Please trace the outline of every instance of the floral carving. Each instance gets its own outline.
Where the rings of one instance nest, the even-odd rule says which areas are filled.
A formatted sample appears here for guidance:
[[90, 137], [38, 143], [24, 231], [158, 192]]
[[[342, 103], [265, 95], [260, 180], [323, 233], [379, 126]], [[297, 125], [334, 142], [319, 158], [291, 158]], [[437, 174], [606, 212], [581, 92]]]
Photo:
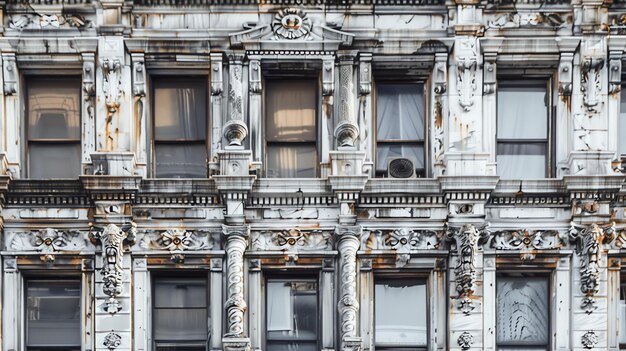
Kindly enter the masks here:
[[604, 59], [600, 58], [592, 58], [588, 57], [583, 59], [581, 66], [581, 90], [583, 93], [583, 103], [588, 112], [597, 112], [597, 107], [600, 101], [601, 85], [601, 70], [604, 65]]
[[460, 57], [457, 62], [457, 89], [459, 96], [459, 103], [465, 112], [470, 111], [474, 103], [474, 97], [477, 86], [476, 81], [476, 75], [477, 61], [475, 57]]
[[442, 233], [434, 230], [416, 230], [405, 228], [395, 229], [397, 230], [386, 231], [378, 230], [370, 232], [369, 235], [363, 237], [364, 239], [362, 245], [370, 250], [395, 250], [396, 254], [396, 267], [400, 268], [406, 265], [410, 259], [411, 255], [411, 251], [416, 250], [438, 249], [441, 241]]
[[116, 333], [111, 332], [106, 335], [102, 344], [110, 350], [112, 350], [120, 346], [121, 344], [122, 339], [120, 335]]
[[448, 228], [446, 236], [447, 240], [454, 242], [456, 246], [456, 252], [458, 256], [458, 260], [455, 269], [456, 291], [457, 289], [459, 302], [458, 307], [464, 314], [469, 315], [475, 307], [472, 298], [475, 289], [476, 273], [476, 263], [479, 244], [488, 232], [488, 225], [478, 228], [471, 224], [466, 224], [459, 228]]
[[462, 332], [457, 339], [457, 343], [462, 350], [469, 350], [472, 346], [474, 341], [473, 338], [472, 334], [468, 332]]
[[121, 310], [121, 305], [117, 298], [123, 291], [123, 245], [125, 241], [129, 243], [134, 242], [136, 234], [136, 225], [132, 221], [130, 224], [121, 228], [114, 224], [109, 224], [103, 228], [93, 226], [89, 234], [92, 241], [100, 241], [102, 245], [102, 261], [103, 291], [110, 299], [104, 304], [104, 310], [111, 314], [115, 314]]
[[581, 342], [584, 347], [588, 349], [591, 349], [596, 346], [596, 345], [599, 341], [599, 339], [597, 335], [593, 330], [587, 332], [581, 336]]
[[8, 249], [19, 251], [36, 251], [41, 253], [40, 259], [44, 262], [51, 263], [55, 261], [55, 254], [59, 252], [79, 252], [87, 247], [88, 242], [86, 236], [82, 232], [75, 230], [62, 231], [50, 228], [23, 233], [16, 233], [10, 240]]
[[117, 112], [120, 106], [120, 98], [123, 93], [121, 78], [122, 64], [119, 58], [103, 58], [99, 61], [102, 67], [104, 83], [103, 85], [103, 89], [105, 96], [105, 103], [108, 111], [109, 117], [113, 114]]
[[597, 307], [595, 305], [594, 295], [598, 293], [599, 287], [600, 262], [604, 251], [602, 244], [607, 243], [613, 240], [615, 236], [615, 232], [614, 223], [600, 227], [595, 223], [588, 226], [584, 226], [572, 223], [570, 230], [570, 240], [577, 243], [577, 252], [580, 262], [580, 276], [581, 292], [585, 295], [581, 303], [581, 308], [585, 310], [588, 314], [592, 313]]
[[305, 12], [299, 9], [293, 8], [288, 8], [279, 11], [275, 16], [272, 25], [272, 31], [273, 29], [275, 39], [286, 39], [290, 40], [297, 39], [305, 39], [311, 31], [312, 23]]
[[538, 230], [533, 231], [525, 230], [504, 230], [495, 232], [489, 239], [488, 247], [498, 250], [520, 250], [520, 256], [523, 261], [532, 260], [535, 258], [536, 250], [545, 250], [562, 248], [565, 244], [565, 240], [564, 235], [555, 230], [546, 230], [548, 231]]

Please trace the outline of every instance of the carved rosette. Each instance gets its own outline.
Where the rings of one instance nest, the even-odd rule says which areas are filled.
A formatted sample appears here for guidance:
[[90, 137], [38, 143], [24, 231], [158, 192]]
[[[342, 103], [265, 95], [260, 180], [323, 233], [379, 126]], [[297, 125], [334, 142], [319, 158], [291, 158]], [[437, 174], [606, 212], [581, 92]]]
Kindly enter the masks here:
[[100, 63], [103, 74], [103, 89], [105, 96], [105, 102], [109, 116], [117, 112], [120, 106], [120, 98], [123, 93], [121, 80], [122, 74], [122, 64], [119, 58], [101, 58]]
[[109, 350], [113, 350], [120, 346], [121, 344], [122, 339], [120, 335], [116, 333], [111, 332], [106, 335], [103, 341], [103, 345], [109, 349]]
[[55, 260], [55, 254], [59, 252], [79, 252], [83, 250], [87, 247], [87, 241], [86, 236], [82, 232], [75, 230], [62, 231], [50, 228], [46, 229], [14, 234], [10, 240], [8, 247], [10, 250], [21, 251], [36, 251], [41, 253], [40, 259], [46, 263], [53, 263]]
[[596, 309], [594, 297], [599, 291], [600, 262], [603, 254], [604, 249], [602, 245], [613, 240], [615, 236], [615, 232], [614, 223], [609, 224], [601, 227], [594, 223], [588, 226], [579, 225], [572, 222], [570, 232], [570, 240], [577, 243], [577, 253], [579, 257], [580, 263], [579, 267], [580, 271], [580, 276], [581, 292], [585, 295], [581, 303], [581, 307], [588, 315]]
[[473, 341], [473, 336], [471, 333], [467, 332], [462, 332], [457, 339], [457, 343], [462, 350], [468, 350], [472, 347], [474, 340]]
[[243, 282], [244, 276], [243, 272], [244, 266], [244, 261], [243, 256], [247, 245], [249, 234], [249, 227], [229, 226], [223, 225], [223, 234], [226, 240], [227, 270], [227, 280], [228, 298], [225, 304], [228, 316], [227, 331], [224, 336], [226, 338], [240, 338], [244, 337], [244, 314], [247, 309], [247, 305], [244, 298], [244, 286]]
[[296, 8], [288, 8], [279, 11], [275, 16], [271, 26], [274, 33], [274, 39], [278, 40], [283, 39], [291, 40], [298, 39], [306, 39], [311, 31], [312, 26], [312, 22], [304, 11]]
[[533, 231], [525, 230], [502, 230], [494, 233], [489, 239], [488, 247], [498, 250], [520, 250], [520, 257], [522, 261], [529, 261], [534, 259], [536, 255], [536, 250], [545, 250], [558, 249], [565, 246], [565, 235], [555, 230], [537, 230]]
[[598, 106], [600, 102], [601, 88], [601, 71], [604, 65], [604, 58], [595, 58], [587, 57], [582, 60], [581, 67], [581, 90], [583, 94], [583, 104], [588, 112], [598, 112]]
[[125, 241], [130, 243], [134, 242], [136, 234], [136, 225], [133, 221], [130, 224], [121, 228], [114, 224], [109, 224], [103, 228], [93, 226], [89, 234], [91, 241], [100, 241], [102, 245], [102, 260], [103, 292], [110, 298], [104, 305], [104, 310], [110, 314], [114, 314], [120, 311], [122, 307], [117, 298], [123, 291], [123, 253], [124, 249], [123, 245]]
[[593, 348], [598, 344], [599, 340], [599, 337], [592, 329], [581, 336], [581, 342], [584, 347], [588, 349], [592, 349]]
[[475, 307], [472, 298], [475, 289], [476, 273], [476, 261], [479, 248], [479, 244], [488, 232], [488, 223], [485, 227], [477, 228], [471, 224], [466, 224], [459, 228], [448, 228], [446, 235], [446, 239], [455, 243], [458, 257], [457, 263], [455, 269], [455, 279], [459, 302], [458, 307], [464, 314], [469, 315]]
[[363, 228], [358, 227], [337, 227], [336, 232], [338, 239], [339, 262], [340, 268], [340, 297], [338, 305], [340, 320], [340, 324], [341, 350], [348, 351], [355, 351], [361, 349], [361, 341], [357, 334], [357, 318], [359, 311], [359, 305], [357, 291], [356, 255], [360, 245], [360, 239]]

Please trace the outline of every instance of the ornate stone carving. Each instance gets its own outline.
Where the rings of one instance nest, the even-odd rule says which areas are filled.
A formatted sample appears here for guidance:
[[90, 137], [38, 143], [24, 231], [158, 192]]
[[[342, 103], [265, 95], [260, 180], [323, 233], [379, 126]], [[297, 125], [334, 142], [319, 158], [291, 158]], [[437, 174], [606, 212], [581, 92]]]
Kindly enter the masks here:
[[247, 245], [249, 234], [249, 228], [244, 226], [229, 226], [223, 225], [223, 234], [226, 240], [227, 270], [227, 283], [228, 298], [225, 303], [225, 307], [228, 316], [227, 329], [224, 338], [240, 338], [244, 337], [244, 314], [247, 309], [247, 305], [244, 299], [243, 269], [244, 267], [243, 255]]
[[386, 231], [379, 230], [372, 231], [367, 235], [363, 236], [362, 246], [370, 250], [396, 250], [396, 267], [403, 267], [407, 264], [411, 257], [411, 252], [415, 250], [421, 250], [438, 249], [442, 238], [442, 232], [431, 230], [422, 230], [403, 228]]
[[144, 97], [146, 93], [146, 81], [145, 83], [146, 78], [145, 65], [143, 55], [139, 56], [133, 56], [133, 92], [134, 96], [139, 97]]
[[471, 333], [467, 332], [462, 332], [457, 339], [457, 343], [462, 350], [468, 350], [472, 347], [474, 340], [473, 341], [473, 336]]
[[236, 54], [231, 56], [230, 61], [229, 73], [230, 75], [229, 83], [228, 106], [229, 119], [223, 128], [223, 134], [229, 146], [241, 146], [243, 141], [248, 136], [248, 129], [243, 119], [243, 97], [242, 74], [242, 63], [243, 55]]
[[491, 94], [495, 93], [497, 80], [497, 75], [496, 71], [497, 67], [496, 62], [496, 55], [491, 53], [485, 53], [483, 72], [483, 88], [484, 94]]
[[488, 22], [487, 28], [490, 29], [534, 27], [541, 27], [557, 29], [564, 27], [569, 23], [571, 23], [571, 16], [565, 16], [560, 13], [547, 13], [543, 12], [521, 13], [516, 13], [503, 14], [494, 20]]
[[340, 297], [338, 305], [340, 320], [340, 330], [341, 350], [353, 351], [360, 350], [361, 346], [361, 340], [357, 334], [357, 318], [359, 311], [359, 305], [357, 292], [356, 255], [360, 245], [360, 239], [362, 232], [361, 226], [354, 227], [338, 226], [336, 232], [338, 239], [339, 262], [340, 268]]
[[455, 269], [455, 274], [456, 288], [459, 302], [458, 307], [464, 314], [468, 315], [475, 307], [472, 298], [475, 289], [477, 253], [479, 249], [479, 245], [486, 236], [488, 232], [488, 224], [482, 227], [478, 228], [471, 224], [466, 224], [461, 227], [451, 227], [447, 228], [446, 239], [455, 243], [458, 260]]
[[543, 250], [558, 249], [565, 246], [565, 235], [555, 230], [536, 230], [532, 231], [526, 230], [504, 230], [493, 233], [489, 238], [488, 246], [497, 250], [520, 250], [520, 257], [522, 261], [534, 260], [536, 254], [536, 250]]
[[613, 94], [617, 93], [621, 91], [621, 83], [622, 65], [621, 61], [622, 55], [622, 51], [611, 51], [609, 54], [609, 64], [608, 68], [609, 82], [609, 94]]
[[120, 106], [120, 98], [123, 93], [121, 80], [122, 76], [122, 64], [119, 58], [102, 58], [100, 62], [103, 74], [103, 89], [105, 97], [105, 102], [109, 116], [117, 112]]
[[69, 13], [60, 15], [56, 14], [44, 14], [32, 13], [30, 14], [17, 14], [9, 16], [9, 28], [18, 30], [29, 29], [33, 29], [52, 30], [62, 28], [83, 28], [92, 26], [92, 22], [81, 15], [75, 14], [69, 14]]
[[350, 55], [344, 55], [340, 57], [339, 75], [340, 79], [339, 104], [339, 122], [334, 132], [334, 135], [337, 141], [337, 145], [340, 147], [353, 146], [359, 135], [359, 129], [355, 120], [352, 88], [353, 86], [353, 68], [354, 58]]
[[261, 77], [261, 68], [259, 60], [251, 60], [249, 63], [249, 89], [250, 93], [260, 94], [262, 90]]
[[323, 60], [323, 67], [322, 78], [323, 82], [322, 87], [322, 91], [324, 96], [332, 96], [334, 92], [334, 72], [335, 64], [334, 59], [331, 58]]
[[372, 73], [371, 71], [372, 53], [359, 53], [359, 94], [364, 95], [370, 94], [371, 90]]
[[104, 346], [111, 350], [115, 349], [121, 345], [121, 343], [122, 339], [120, 335], [116, 333], [110, 332], [105, 337], [103, 343]]
[[448, 56], [447, 53], [435, 53], [435, 62], [433, 72], [433, 82], [434, 86], [433, 90], [435, 94], [439, 95], [444, 94], [447, 90], [447, 60]]
[[588, 349], [592, 349], [593, 348], [598, 344], [599, 340], [599, 337], [592, 329], [581, 336], [581, 342], [584, 347]]
[[252, 251], [291, 251], [296, 252], [300, 251], [323, 250], [328, 250], [332, 249], [332, 234], [320, 230], [304, 231], [297, 229], [290, 229], [288, 230], [254, 232], [251, 237], [251, 247]]
[[223, 71], [222, 67], [223, 63], [223, 55], [220, 53], [211, 53], [211, 94], [214, 96], [218, 96], [222, 94], [223, 90]]
[[561, 53], [561, 57], [559, 63], [558, 74], [559, 94], [563, 96], [571, 96], [573, 89], [572, 79], [573, 75], [573, 53]]
[[94, 96], [96, 92], [95, 85], [95, 62], [93, 59], [93, 55], [89, 56], [83, 56], [83, 78], [82, 82], [83, 86], [83, 91], [85, 94], [85, 100]]
[[3, 67], [4, 95], [14, 95], [17, 91], [17, 79], [18, 75], [15, 54], [13, 53], [3, 53], [2, 56], [3, 63]]
[[474, 103], [474, 96], [477, 88], [476, 79], [477, 60], [476, 57], [459, 57], [457, 60], [457, 90], [459, 95], [458, 100], [463, 110], [467, 112], [470, 111]]
[[601, 70], [604, 65], [604, 58], [597, 58], [585, 57], [581, 63], [581, 90], [583, 94], [583, 103], [588, 112], [597, 112], [597, 107], [600, 101], [601, 85]]
[[20, 233], [7, 233], [8, 249], [18, 251], [36, 251], [41, 253], [40, 259], [44, 262], [51, 263], [55, 261], [55, 254], [61, 252], [73, 252], [78, 253], [88, 247], [87, 236], [83, 232], [76, 230], [58, 230], [50, 228]]
[[211, 250], [214, 246], [211, 233], [207, 231], [199, 230], [170, 229], [160, 232], [146, 232], [139, 242], [139, 246], [144, 249], [166, 250], [170, 252], [172, 260], [176, 263], [183, 263], [185, 258], [184, 252], [190, 251]]
[[275, 16], [271, 26], [274, 33], [274, 39], [278, 40], [283, 39], [291, 40], [298, 39], [306, 39], [311, 31], [312, 26], [312, 22], [304, 11], [296, 8], [287, 8], [279, 11]]
[[121, 305], [117, 298], [123, 291], [123, 264], [124, 242], [133, 243], [136, 236], [136, 226], [134, 222], [121, 228], [114, 224], [109, 224], [104, 227], [92, 227], [89, 236], [93, 242], [100, 241], [102, 245], [102, 262], [103, 292], [110, 298], [104, 305], [104, 310], [111, 314], [115, 314], [121, 310]]
[[613, 240], [615, 236], [615, 232], [614, 223], [609, 224], [601, 227], [594, 223], [588, 226], [580, 225], [572, 222], [570, 230], [570, 240], [577, 243], [577, 252], [580, 262], [580, 276], [581, 292], [585, 295], [581, 303], [581, 308], [585, 310], [588, 314], [592, 313], [597, 307], [595, 305], [594, 295], [599, 292], [599, 285], [600, 263], [604, 249], [602, 245]]

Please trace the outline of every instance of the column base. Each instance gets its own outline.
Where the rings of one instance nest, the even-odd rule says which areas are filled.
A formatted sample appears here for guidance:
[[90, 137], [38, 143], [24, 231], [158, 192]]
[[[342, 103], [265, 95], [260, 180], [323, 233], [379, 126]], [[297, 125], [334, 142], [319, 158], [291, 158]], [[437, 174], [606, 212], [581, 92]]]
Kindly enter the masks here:
[[250, 338], [242, 338], [224, 337], [222, 341], [224, 351], [250, 351], [251, 347]]

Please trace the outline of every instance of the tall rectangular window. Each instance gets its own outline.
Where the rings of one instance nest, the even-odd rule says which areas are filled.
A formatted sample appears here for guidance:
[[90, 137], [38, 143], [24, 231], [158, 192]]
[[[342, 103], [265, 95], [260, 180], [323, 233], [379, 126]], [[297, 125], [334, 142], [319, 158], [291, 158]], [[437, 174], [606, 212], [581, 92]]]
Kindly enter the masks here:
[[618, 315], [619, 329], [618, 333], [619, 337], [618, 337], [620, 349], [626, 349], [626, 276], [621, 274], [620, 295], [619, 308]]
[[156, 351], [171, 351], [175, 350], [194, 351], [206, 351], [208, 336], [208, 309], [207, 278], [156, 277], [153, 286], [154, 291], [153, 314], [153, 333]]
[[[626, 84], [621, 85], [620, 99], [620, 104], [619, 127], [619, 133], [618, 142], [619, 152], [619, 156], [626, 156]], [[626, 81], [624, 78], [623, 81]]]
[[[404, 172], [411, 177], [416, 176], [425, 176], [425, 133], [424, 100], [423, 85], [416, 83], [377, 83], [376, 108], [376, 115], [377, 131], [376, 138], [377, 142], [376, 149], [376, 175], [381, 176], [387, 176], [389, 162], [397, 158], [407, 158], [413, 163], [413, 167]], [[404, 177], [394, 168], [388, 176], [395, 177]]]
[[153, 79], [154, 95], [153, 103], [154, 109], [154, 157], [156, 177], [165, 178], [207, 178], [207, 80], [203, 78], [189, 77], [159, 77]]
[[375, 344], [376, 350], [427, 350], [428, 343], [427, 320], [428, 310], [427, 306], [426, 281], [422, 279], [412, 278], [383, 278], [375, 280]]
[[312, 279], [272, 279], [266, 280], [266, 349], [274, 351], [289, 351], [293, 350], [304, 351], [313, 351], [318, 350], [318, 329], [319, 325], [318, 300], [318, 288], [317, 281]]
[[27, 140], [28, 176], [33, 179], [68, 178], [78, 178], [81, 172], [81, 137], [80, 104], [81, 82], [79, 78], [71, 77], [28, 77], [26, 82], [27, 96]]
[[317, 176], [318, 161], [316, 139], [317, 141], [317, 98], [318, 92], [317, 81], [313, 79], [284, 79], [280, 80], [268, 79], [266, 85], [266, 144], [267, 164], [266, 173], [268, 178], [312, 178]]
[[550, 342], [550, 329], [549, 278], [545, 276], [497, 276], [496, 297], [497, 328], [496, 333], [498, 350], [513, 350], [517, 351], [534, 350], [548, 350]]
[[26, 280], [26, 346], [28, 351], [81, 351], [81, 323], [80, 319], [81, 313], [81, 284], [79, 280], [33, 280]]
[[550, 129], [548, 84], [547, 80], [502, 80], [498, 81], [497, 98], [497, 173], [501, 178], [514, 179], [529, 179], [546, 178], [549, 173], [549, 166], [548, 162]]

